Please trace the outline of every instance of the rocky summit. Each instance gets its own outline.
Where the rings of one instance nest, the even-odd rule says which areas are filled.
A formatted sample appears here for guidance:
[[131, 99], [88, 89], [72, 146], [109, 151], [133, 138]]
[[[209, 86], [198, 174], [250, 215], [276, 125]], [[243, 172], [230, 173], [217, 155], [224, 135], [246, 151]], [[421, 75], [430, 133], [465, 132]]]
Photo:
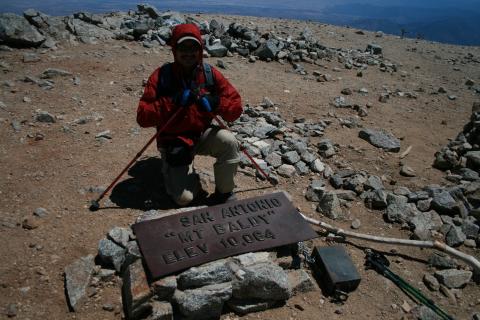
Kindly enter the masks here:
[[[149, 148], [100, 204], [101, 209], [93, 213], [87, 209], [153, 134], [154, 130], [138, 128], [135, 108], [152, 71], [173, 58], [168, 43], [173, 25], [192, 22], [200, 27], [204, 43], [204, 61], [219, 69], [241, 93], [244, 112], [238, 120], [228, 124], [243, 147], [278, 186], [272, 187], [245, 156], [241, 160], [236, 179], [236, 196], [241, 199], [281, 190], [288, 191], [295, 207], [306, 215], [347, 230], [376, 236], [442, 242], [479, 260], [480, 232], [480, 48], [448, 45], [344, 27], [337, 27], [317, 22], [162, 11], [143, 3], [127, 12], [93, 13], [83, 11], [59, 18], [30, 8], [21, 15], [0, 13], [0, 162], [3, 169], [0, 181], [0, 230], [2, 265], [0, 276], [0, 314], [13, 319], [121, 319], [210, 319], [317, 319], [322, 318], [361, 319], [433, 319], [432, 311], [415, 303], [383, 276], [364, 268], [366, 247], [388, 253], [390, 268], [456, 319], [476, 319], [480, 318], [478, 275], [464, 262], [431, 249], [395, 246], [325, 235], [296, 246], [283, 247], [216, 260], [155, 280], [149, 278], [131, 224], [181, 212], [167, 197], [161, 175], [161, 158], [155, 147]], [[337, 240], [345, 247], [363, 280], [345, 303], [337, 304], [319, 286], [308, 262], [312, 247], [330, 245]], [[204, 191], [214, 193], [213, 160], [197, 155], [194, 163]]]

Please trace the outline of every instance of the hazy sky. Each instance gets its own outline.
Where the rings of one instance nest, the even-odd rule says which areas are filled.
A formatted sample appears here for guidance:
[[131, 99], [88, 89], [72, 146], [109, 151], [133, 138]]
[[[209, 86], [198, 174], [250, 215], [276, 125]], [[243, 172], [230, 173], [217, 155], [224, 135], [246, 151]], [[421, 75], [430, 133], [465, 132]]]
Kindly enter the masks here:
[[150, 3], [160, 7], [171, 6], [175, 8], [186, 8], [185, 11], [190, 6], [197, 8], [204, 6], [207, 8], [214, 6], [217, 10], [223, 6], [234, 7], [255, 7], [259, 8], [296, 9], [317, 11], [329, 6], [357, 3], [376, 5], [384, 7], [392, 6], [434, 8], [441, 8], [450, 7], [460, 9], [468, 9], [478, 11], [479, 4], [480, 0], [374, 0], [337, 0], [333, 1], [329, 0], [232, 0], [228, 1], [222, 0], [153, 0], [148, 1], [118, 0], [0, 0], [0, 12], [11, 12], [20, 13], [29, 8], [34, 8], [40, 10], [54, 10], [63, 14], [68, 14], [72, 11], [96, 8], [96, 11], [107, 11], [135, 9], [137, 3]]

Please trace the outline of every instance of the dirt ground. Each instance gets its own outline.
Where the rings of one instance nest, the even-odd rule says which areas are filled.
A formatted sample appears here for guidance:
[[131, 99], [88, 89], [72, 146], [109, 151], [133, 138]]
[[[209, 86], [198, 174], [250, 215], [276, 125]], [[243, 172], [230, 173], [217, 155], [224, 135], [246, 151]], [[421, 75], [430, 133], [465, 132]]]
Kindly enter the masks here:
[[[64, 267], [81, 257], [96, 253], [99, 240], [114, 226], [128, 226], [143, 212], [134, 205], [119, 209], [110, 199], [105, 202], [111, 207], [93, 213], [88, 210], [88, 201], [98, 196], [87, 189], [93, 186], [107, 186], [153, 134], [153, 129], [139, 129], [135, 121], [137, 104], [142, 91], [142, 83], [156, 67], [172, 59], [169, 48], [148, 49], [135, 42], [114, 41], [95, 45], [64, 46], [55, 51], [23, 49], [0, 53], [0, 59], [11, 67], [0, 73], [0, 99], [7, 107], [0, 110], [0, 258], [0, 310], [13, 303], [17, 306], [17, 319], [121, 319], [119, 283], [99, 287], [79, 313], [69, 313], [64, 292]], [[368, 43], [375, 42], [383, 47], [384, 57], [399, 66], [398, 73], [386, 73], [373, 66], [363, 72], [363, 77], [356, 77], [357, 70], [345, 70], [340, 62], [322, 60], [322, 66], [302, 63], [309, 74], [305, 76], [294, 73], [290, 64], [251, 62], [238, 56], [222, 58], [228, 67], [223, 72], [239, 91], [245, 104], [258, 105], [266, 96], [275, 102], [281, 115], [288, 121], [302, 117], [312, 120], [333, 120], [324, 135], [338, 145], [339, 153], [326, 161], [333, 169], [349, 167], [385, 177], [388, 187], [405, 186], [415, 190], [429, 184], [446, 185], [445, 174], [431, 167], [434, 153], [460, 132], [469, 119], [473, 102], [480, 98], [464, 84], [467, 78], [480, 83], [480, 63], [464, 62], [468, 53], [480, 59], [480, 47], [462, 47], [388, 36], [376, 37], [374, 33], [357, 34], [355, 29], [328, 26], [317, 23], [244, 17], [216, 16], [221, 21], [258, 25], [260, 30], [284, 31], [295, 36], [306, 26], [312, 29], [315, 37], [327, 47], [365, 49]], [[405, 301], [413, 307], [413, 302], [392, 283], [371, 270], [365, 271], [363, 247], [369, 246], [390, 253], [393, 248], [397, 254], [390, 254], [392, 269], [423, 291], [457, 319], [469, 319], [474, 312], [480, 312], [480, 287], [472, 283], [459, 292], [457, 303], [453, 304], [439, 292], [429, 292], [422, 282], [423, 274], [431, 271], [426, 262], [431, 251], [374, 244], [353, 240], [345, 245], [362, 277], [362, 283], [343, 306], [332, 303], [318, 291], [293, 297], [283, 307], [241, 317], [247, 319], [399, 319], [408, 315], [401, 308]], [[237, 180], [239, 199], [281, 189], [292, 193], [295, 205], [308, 215], [348, 229], [352, 219], [359, 218], [362, 224], [359, 232], [407, 239], [410, 233], [384, 221], [381, 212], [366, 209], [360, 200], [353, 203], [347, 220], [334, 222], [320, 216], [302, 196], [311, 176], [282, 179], [278, 188], [266, 188], [268, 184], [239, 173]], [[413, 179], [400, 176], [399, 154], [383, 152], [358, 138], [358, 128], [343, 127], [339, 120], [357, 117], [353, 109], [337, 109], [329, 104], [346, 87], [355, 91], [346, 99], [362, 106], [370, 104], [367, 117], [358, 120], [362, 126], [386, 129], [402, 139], [402, 151], [412, 145], [411, 153], [403, 160], [418, 173]], [[80, 78], [80, 84], [74, 85], [71, 77], [55, 78], [55, 88], [46, 91], [34, 84], [21, 81], [28, 75], [36, 76], [47, 68], [61, 68]], [[386, 104], [377, 101], [385, 86], [391, 91], [416, 92], [417, 99], [392, 96]], [[38, 108], [58, 116], [55, 124], [37, 123], [32, 116]], [[201, 172], [212, 172], [212, 159], [198, 157], [194, 163]], [[316, 70], [331, 74], [334, 81], [318, 83], [311, 73]], [[41, 62], [22, 63], [23, 53], [32, 51], [39, 53]], [[91, 116], [97, 113], [104, 119], [75, 125], [71, 123], [82, 116]], [[104, 142], [95, 140], [95, 134], [109, 129], [113, 138]], [[32, 212], [38, 207], [47, 208], [48, 216], [34, 219]], [[142, 161], [158, 155], [152, 146], [144, 154]], [[36, 228], [30, 230], [21, 226], [27, 216]], [[460, 247], [464, 251], [480, 258], [479, 250]], [[21, 129], [16, 133], [11, 126], [13, 119], [21, 123]], [[101, 309], [105, 303], [114, 304], [115, 312]], [[354, 92], [366, 87], [369, 93], [365, 97]], [[328, 245], [323, 238], [317, 238], [313, 244]], [[436, 94], [440, 85], [447, 89], [447, 94]], [[226, 314], [223, 319], [236, 319], [235, 314]], [[208, 62], [215, 65], [217, 58], [208, 58]], [[450, 94], [457, 96], [456, 100], [447, 99]], [[172, 207], [166, 199], [163, 208]], [[126, 175], [123, 180], [136, 178]]]

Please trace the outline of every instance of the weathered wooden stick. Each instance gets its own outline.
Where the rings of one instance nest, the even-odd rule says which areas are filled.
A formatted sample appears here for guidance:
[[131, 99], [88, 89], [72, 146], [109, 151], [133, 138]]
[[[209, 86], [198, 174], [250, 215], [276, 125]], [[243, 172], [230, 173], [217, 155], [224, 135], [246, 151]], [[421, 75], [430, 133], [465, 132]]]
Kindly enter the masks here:
[[407, 156], [410, 152], [412, 148], [411, 144], [399, 157], [401, 159], [402, 159]]
[[338, 235], [361, 239], [369, 241], [390, 244], [409, 246], [413, 246], [423, 248], [433, 248], [453, 256], [463, 261], [472, 267], [474, 274], [478, 277], [480, 277], [480, 262], [474, 257], [453, 248], [439, 241], [425, 241], [390, 238], [369, 235], [353, 232], [338, 228], [326, 223], [306, 216], [300, 213], [305, 220], [311, 224], [319, 226]]

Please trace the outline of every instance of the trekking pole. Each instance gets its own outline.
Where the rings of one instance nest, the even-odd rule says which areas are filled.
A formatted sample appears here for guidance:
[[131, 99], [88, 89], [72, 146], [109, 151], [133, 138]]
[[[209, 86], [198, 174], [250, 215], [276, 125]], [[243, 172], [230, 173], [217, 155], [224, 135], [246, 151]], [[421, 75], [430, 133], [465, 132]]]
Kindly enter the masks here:
[[372, 250], [367, 252], [367, 266], [372, 268], [389, 279], [395, 284], [406, 294], [412, 299], [428, 307], [434, 312], [443, 320], [453, 320], [454, 318], [448, 314], [439, 307], [430, 299], [423, 295], [419, 290], [412, 286], [402, 278], [396, 274], [388, 268], [389, 263], [386, 257], [380, 253], [376, 252]]
[[103, 198], [113, 187], [123, 175], [131, 166], [143, 153], [156, 138], [165, 130], [181, 111], [184, 108], [179, 108], [167, 121], [150, 139], [145, 145], [127, 165], [113, 181], [102, 193], [96, 200], [91, 200], [89, 210], [92, 211], [97, 211], [100, 207], [99, 203]]
[[[273, 179], [265, 173], [265, 172], [258, 164], [252, 156], [247, 152], [245, 147], [240, 143], [240, 149], [251, 162], [255, 167], [266, 179], [268, 181], [274, 186], [275, 186], [279, 183], [277, 181]], [[223, 122], [217, 115], [213, 115], [213, 117], [217, 122], [221, 128], [227, 130], [231, 132], [231, 131]]]

